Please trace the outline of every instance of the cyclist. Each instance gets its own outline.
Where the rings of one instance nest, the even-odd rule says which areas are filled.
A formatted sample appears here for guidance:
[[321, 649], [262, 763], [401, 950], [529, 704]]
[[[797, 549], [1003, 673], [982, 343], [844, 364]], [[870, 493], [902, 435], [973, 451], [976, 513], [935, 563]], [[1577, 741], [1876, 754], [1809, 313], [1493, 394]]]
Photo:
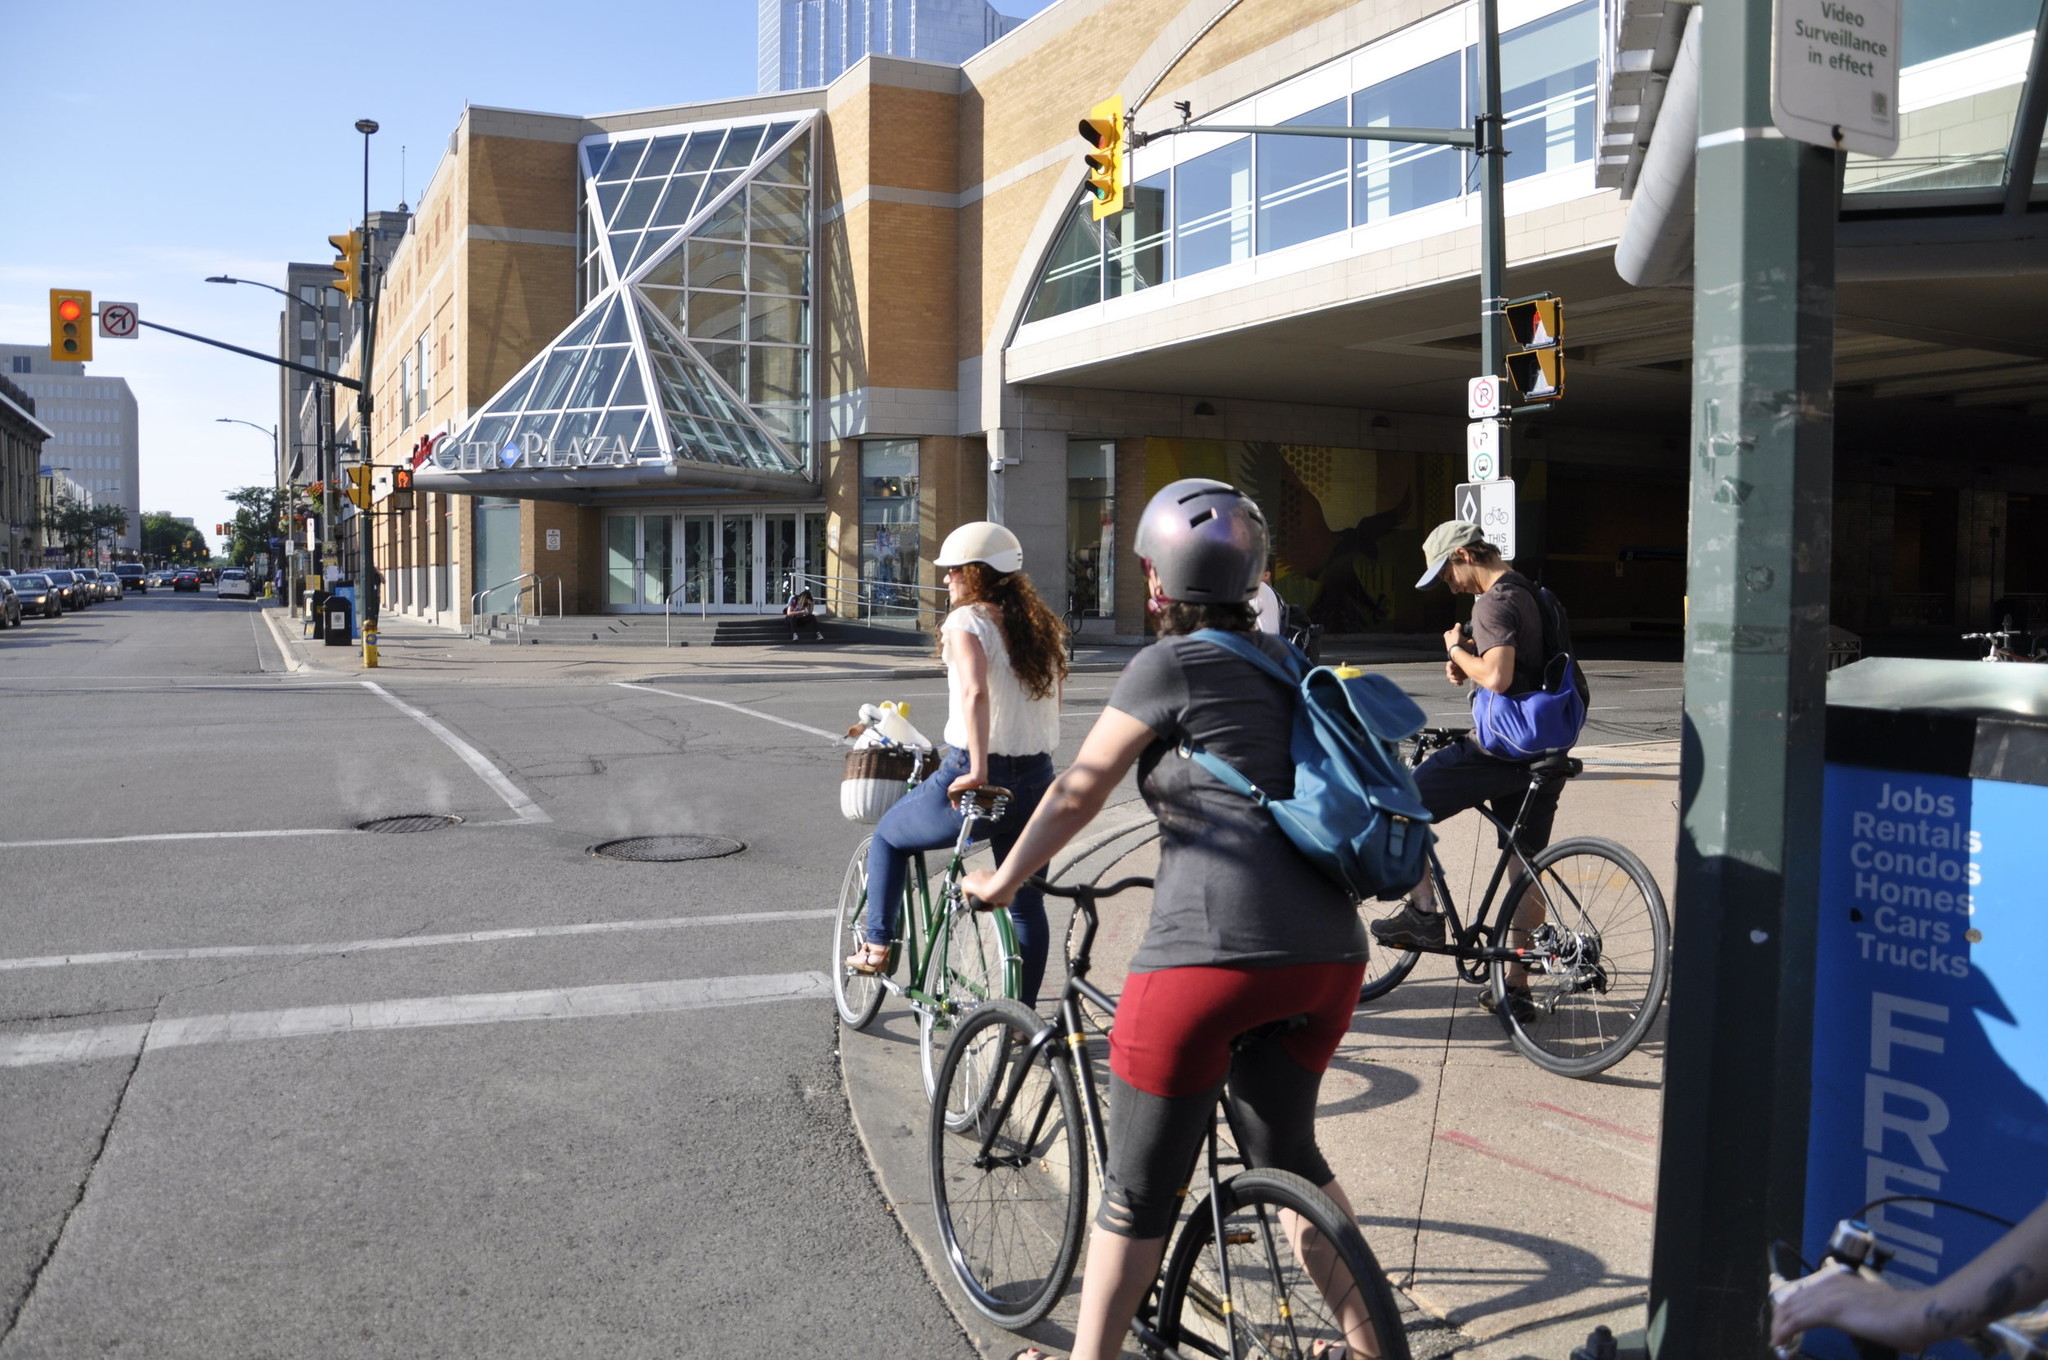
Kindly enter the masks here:
[[[1111, 1035], [1108, 1152], [1101, 1209], [1090, 1237], [1074, 1354], [1077, 1360], [1114, 1356], [1159, 1262], [1220, 1089], [1229, 1087], [1243, 1153], [1250, 1165], [1290, 1170], [1321, 1186], [1348, 1216], [1354, 1212], [1315, 1143], [1315, 1111], [1321, 1076], [1350, 1022], [1366, 958], [1366, 941], [1349, 895], [1298, 854], [1268, 813], [1174, 753], [1183, 741], [1201, 742], [1275, 797], [1291, 796], [1295, 692], [1223, 648], [1184, 636], [1202, 627], [1238, 631], [1278, 660], [1290, 655], [1286, 642], [1257, 630], [1251, 601], [1265, 561], [1268, 531], [1257, 505], [1225, 482], [1187, 478], [1164, 487], [1148, 504], [1136, 533], [1160, 640], [1130, 661], [1072, 765], [1060, 776], [1000, 867], [967, 877], [965, 891], [1000, 905], [1091, 821], [1135, 762], [1140, 791], [1161, 824], [1160, 853], [1151, 921], [1133, 961]], [[1233, 1041], [1255, 1029], [1305, 1016], [1306, 1024], [1234, 1050]], [[1369, 1330], [1361, 1302], [1344, 1313], [1364, 1354]]]
[[[1437, 525], [1424, 542], [1425, 569], [1416, 589], [1428, 589], [1442, 580], [1454, 594], [1475, 595], [1469, 632], [1455, 624], [1444, 633], [1446, 679], [1459, 687], [1470, 681], [1498, 693], [1517, 694], [1543, 687], [1543, 617], [1533, 584], [1507, 564], [1476, 523], [1454, 520]], [[1525, 809], [1530, 780], [1528, 763], [1500, 759], [1484, 751], [1472, 737], [1430, 755], [1414, 772], [1423, 803], [1438, 825], [1455, 813], [1486, 804], [1506, 825], [1523, 816], [1516, 843], [1526, 856], [1547, 846], [1562, 783], [1552, 783]], [[1396, 949], [1443, 948], [1447, 929], [1427, 871], [1398, 912], [1372, 924], [1372, 934], [1382, 944]], [[1525, 970], [1514, 968], [1508, 977], [1507, 1002], [1518, 1009], [1530, 1007]], [[1541, 904], [1526, 898], [1514, 922], [1521, 932], [1541, 923]], [[1478, 1005], [1490, 1009], [1493, 1004], [1489, 990], [1481, 989]]]
[[1905, 1290], [1862, 1278], [1843, 1266], [1815, 1273], [1778, 1288], [1772, 1295], [1771, 1343], [1784, 1347], [1797, 1335], [1813, 1328], [1830, 1327], [1904, 1351], [1917, 1352], [1938, 1342], [1977, 1331], [1992, 1322], [2048, 1300], [2048, 1203], [2042, 1205], [1975, 1259], [1929, 1290]]
[[[1014, 795], [1004, 817], [990, 829], [996, 856], [1004, 859], [1053, 778], [1051, 753], [1059, 741], [1059, 692], [1066, 674], [1063, 628], [1022, 570], [1023, 552], [1017, 536], [1002, 525], [981, 521], [959, 526], [943, 543], [935, 564], [945, 569], [950, 611], [941, 628], [941, 650], [948, 672], [949, 712], [943, 737], [950, 750], [933, 775], [901, 799], [875, 826], [867, 860], [869, 902], [862, 948], [845, 960], [847, 967], [868, 974], [885, 972], [901, 909], [909, 853], [953, 844], [959, 833], [958, 797], [991, 782]], [[1042, 894], [1027, 890], [1010, 905], [1021, 954], [1023, 1002], [1034, 1005], [1044, 971], [1048, 937]]]

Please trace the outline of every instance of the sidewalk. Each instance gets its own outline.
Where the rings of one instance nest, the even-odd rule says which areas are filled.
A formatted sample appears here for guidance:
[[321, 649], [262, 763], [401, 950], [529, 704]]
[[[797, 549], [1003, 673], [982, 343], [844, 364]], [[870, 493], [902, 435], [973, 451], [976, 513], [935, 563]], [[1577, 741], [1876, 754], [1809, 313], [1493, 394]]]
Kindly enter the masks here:
[[[1409, 1338], [1417, 1360], [1453, 1353], [1477, 1360], [1564, 1360], [1603, 1322], [1627, 1345], [1641, 1345], [1650, 1251], [1665, 1022], [1661, 1018], [1635, 1053], [1599, 1077], [1579, 1081], [1550, 1075], [1519, 1055], [1443, 958], [1427, 956], [1407, 983], [1358, 1017], [1323, 1086], [1320, 1132], [1323, 1148], [1358, 1208], [1366, 1237], [1391, 1278], [1415, 1308]], [[918, 1072], [916, 1030], [907, 1009], [892, 1002], [866, 1033], [841, 1032], [842, 1067], [855, 1120], [887, 1200], [969, 1334], [986, 1357], [1006, 1356], [1029, 1340], [1064, 1354], [1079, 1284], [1053, 1316], [1021, 1338], [989, 1324], [964, 1303], [945, 1262], [930, 1203], [925, 1155], [927, 1109]], [[1588, 769], [1565, 794], [1554, 835], [1602, 834], [1635, 849], [1670, 896], [1676, 847], [1677, 745], [1581, 748]], [[1479, 844], [1477, 817], [1466, 816], [1445, 826], [1439, 850], [1459, 902], [1477, 901], [1495, 859], [1491, 833]], [[1144, 925], [1143, 903], [1106, 905], [1093, 978], [1115, 994]], [[1148, 873], [1154, 862], [1149, 847], [1122, 860], [1089, 859], [1083, 872]], [[1141, 803], [1106, 811], [1099, 829], [1145, 820]], [[1054, 899], [1054, 940], [1065, 938]], [[1046, 990], [1059, 986], [1055, 958]]]

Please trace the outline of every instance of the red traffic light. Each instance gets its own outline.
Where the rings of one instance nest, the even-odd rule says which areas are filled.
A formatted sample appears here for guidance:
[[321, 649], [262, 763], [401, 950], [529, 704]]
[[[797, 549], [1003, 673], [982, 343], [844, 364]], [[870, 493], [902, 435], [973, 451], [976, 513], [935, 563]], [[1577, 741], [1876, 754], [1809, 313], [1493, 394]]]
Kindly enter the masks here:
[[60, 318], [66, 321], [77, 321], [81, 316], [84, 310], [79, 300], [75, 298], [64, 298], [58, 303], [57, 310]]

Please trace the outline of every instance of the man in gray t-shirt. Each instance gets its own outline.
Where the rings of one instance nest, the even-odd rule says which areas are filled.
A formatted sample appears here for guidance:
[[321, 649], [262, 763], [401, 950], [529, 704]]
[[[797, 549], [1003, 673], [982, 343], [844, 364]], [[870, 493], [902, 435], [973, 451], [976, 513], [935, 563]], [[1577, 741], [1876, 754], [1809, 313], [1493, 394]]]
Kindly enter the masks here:
[[[1543, 615], [1532, 583], [1511, 568], [1475, 523], [1453, 520], [1440, 525], [1425, 540], [1426, 571], [1417, 584], [1419, 590], [1443, 581], [1454, 593], [1475, 595], [1469, 636], [1456, 624], [1444, 633], [1447, 680], [1462, 687], [1468, 682], [1507, 695], [1542, 688], [1545, 657]], [[1438, 823], [1461, 811], [1486, 804], [1507, 825], [1522, 817], [1515, 843], [1528, 855], [1548, 844], [1561, 784], [1552, 784], [1525, 808], [1529, 779], [1528, 764], [1491, 757], [1469, 738], [1432, 755], [1414, 772], [1423, 803]], [[1446, 940], [1445, 924], [1427, 873], [1400, 911], [1372, 925], [1374, 939], [1394, 949], [1441, 948]]]

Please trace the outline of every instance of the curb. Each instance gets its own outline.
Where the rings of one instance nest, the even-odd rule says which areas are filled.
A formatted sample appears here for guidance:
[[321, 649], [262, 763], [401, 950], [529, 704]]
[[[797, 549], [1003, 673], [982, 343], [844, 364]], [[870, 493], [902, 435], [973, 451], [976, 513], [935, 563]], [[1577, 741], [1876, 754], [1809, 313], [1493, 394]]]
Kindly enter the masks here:
[[309, 663], [294, 654], [294, 650], [280, 620], [287, 616], [285, 610], [265, 607], [262, 611], [262, 615], [284, 662], [287, 673], [296, 674], [309, 669]]

